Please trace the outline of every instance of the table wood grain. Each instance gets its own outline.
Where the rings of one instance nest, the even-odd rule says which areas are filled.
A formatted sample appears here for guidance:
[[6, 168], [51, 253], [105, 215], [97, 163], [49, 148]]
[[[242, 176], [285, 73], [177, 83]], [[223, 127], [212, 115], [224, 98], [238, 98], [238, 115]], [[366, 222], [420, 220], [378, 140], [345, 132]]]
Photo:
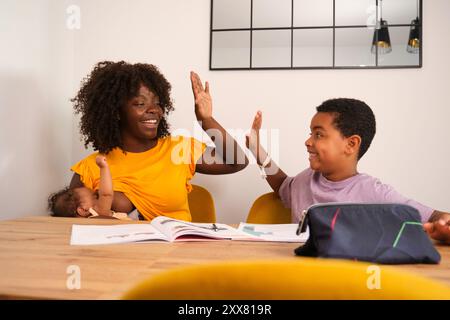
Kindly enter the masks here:
[[[174, 267], [220, 261], [264, 259], [271, 260], [279, 259], [298, 260], [292, 251], [299, 245], [296, 243], [221, 241], [162, 243], [135, 243], [114, 245], [70, 246], [71, 229], [73, 224], [87, 224], [104, 225], [130, 223], [116, 220], [94, 219], [59, 218], [40, 216], [0, 222], [0, 299], [118, 299], [130, 288], [143, 279]], [[450, 246], [436, 245], [442, 257], [440, 265], [403, 265], [394, 267], [404, 270], [412, 271], [450, 285]], [[79, 266], [81, 273], [81, 289], [72, 290], [67, 289], [68, 266]]]

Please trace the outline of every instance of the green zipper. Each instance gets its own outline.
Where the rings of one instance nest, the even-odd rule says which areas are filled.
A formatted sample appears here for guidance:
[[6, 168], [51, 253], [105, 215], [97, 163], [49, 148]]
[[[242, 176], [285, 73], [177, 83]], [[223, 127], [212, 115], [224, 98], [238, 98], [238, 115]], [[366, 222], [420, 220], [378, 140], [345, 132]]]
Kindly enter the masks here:
[[404, 230], [405, 226], [409, 224], [412, 225], [418, 225], [422, 226], [422, 224], [417, 222], [404, 222], [399, 232], [393, 245], [394, 249], [396, 247]]

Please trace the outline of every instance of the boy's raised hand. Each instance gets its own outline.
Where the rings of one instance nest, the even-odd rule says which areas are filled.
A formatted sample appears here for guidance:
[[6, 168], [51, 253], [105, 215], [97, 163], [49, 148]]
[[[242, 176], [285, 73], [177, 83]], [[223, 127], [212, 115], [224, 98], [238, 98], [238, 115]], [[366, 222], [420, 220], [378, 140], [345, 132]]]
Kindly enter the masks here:
[[204, 88], [200, 78], [195, 72], [191, 71], [190, 76], [191, 83], [195, 101], [195, 113], [198, 121], [209, 119], [212, 117], [212, 99], [209, 90], [209, 83], [205, 81], [205, 88]]
[[434, 239], [445, 243], [450, 245], [450, 217], [447, 218], [449, 219], [440, 219], [436, 221], [432, 222], [425, 223], [424, 226], [425, 231], [427, 232], [430, 237]]
[[259, 132], [261, 128], [262, 124], [262, 113], [261, 111], [257, 111], [252, 124], [252, 127], [249, 134], [246, 135], [246, 147], [255, 154], [257, 153], [260, 141], [259, 136]]

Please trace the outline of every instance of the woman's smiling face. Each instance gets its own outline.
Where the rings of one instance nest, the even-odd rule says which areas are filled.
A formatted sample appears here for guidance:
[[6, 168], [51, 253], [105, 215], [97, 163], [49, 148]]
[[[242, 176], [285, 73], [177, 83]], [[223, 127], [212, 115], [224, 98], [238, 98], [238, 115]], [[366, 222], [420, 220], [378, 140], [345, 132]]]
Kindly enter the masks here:
[[159, 97], [146, 87], [141, 85], [137, 96], [128, 101], [127, 103], [121, 111], [121, 121], [122, 131], [127, 135], [132, 137], [137, 140], [152, 140], [157, 137], [158, 127], [163, 116], [163, 110], [160, 104]]

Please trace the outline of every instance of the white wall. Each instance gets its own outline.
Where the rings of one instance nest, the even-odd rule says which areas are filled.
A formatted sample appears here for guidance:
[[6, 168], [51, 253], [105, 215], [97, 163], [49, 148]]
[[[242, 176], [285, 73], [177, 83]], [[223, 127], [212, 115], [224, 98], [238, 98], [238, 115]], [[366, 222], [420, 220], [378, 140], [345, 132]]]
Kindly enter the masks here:
[[1, 0], [0, 5], [0, 38], [1, 42], [0, 65], [0, 200], [1, 206], [0, 219], [8, 219], [17, 217], [42, 214], [46, 212], [46, 200], [50, 192], [62, 186], [69, 177], [67, 167], [72, 161], [70, 144], [72, 143], [72, 112], [67, 100], [71, 81], [71, 72], [73, 66], [70, 60], [73, 50], [70, 46], [70, 39], [65, 35], [64, 20], [64, 1], [36, 0]]
[[[176, 110], [169, 119], [173, 128], [193, 129], [195, 118], [189, 80], [189, 70], [196, 70], [204, 80], [210, 81], [214, 104], [214, 116], [228, 129], [248, 128], [257, 109], [264, 110], [264, 128], [280, 129], [280, 165], [291, 176], [307, 167], [307, 157], [303, 143], [309, 132], [309, 122], [315, 107], [328, 97], [352, 97], [364, 100], [372, 107], [377, 117], [378, 131], [372, 146], [360, 163], [360, 171], [374, 175], [391, 184], [406, 195], [438, 209], [450, 211], [448, 196], [450, 176], [449, 149], [450, 129], [447, 124], [450, 114], [449, 98], [450, 62], [448, 58], [450, 29], [450, 1], [436, 0], [424, 3], [424, 60], [422, 69], [364, 70], [227, 71], [208, 71], [209, 48], [210, 0], [129, 0], [79, 0], [82, 17], [81, 29], [73, 33], [73, 77], [75, 85], [89, 73], [95, 63], [104, 59], [152, 63], [158, 66], [172, 84]], [[0, 77], [2, 93], [6, 83], [11, 89], [12, 79], [23, 76], [5, 105], [2, 101], [1, 157], [2, 196], [12, 203], [5, 212], [14, 212], [15, 216], [42, 212], [44, 192], [61, 186], [61, 181], [68, 183], [69, 162], [74, 163], [89, 153], [79, 140], [76, 119], [73, 125], [72, 147], [67, 147], [68, 132], [66, 124], [72, 120], [70, 106], [64, 102], [74, 94], [71, 79], [65, 79], [70, 86], [54, 91], [57, 81], [35, 74], [29, 70], [47, 58], [46, 66], [54, 68], [48, 56], [52, 50], [52, 43], [36, 43], [28, 71], [24, 74], [18, 68], [24, 64], [11, 53], [10, 58], [18, 67], [5, 77], [3, 66], [12, 64], [2, 61]], [[196, 175], [194, 182], [207, 187], [214, 195], [219, 221], [233, 223], [244, 220], [253, 200], [261, 194], [271, 190], [261, 178], [255, 165], [237, 174], [228, 176], [214, 176]], [[22, 104], [19, 87], [27, 87], [26, 101], [37, 101], [46, 115], [27, 104], [25, 112], [13, 111]], [[33, 132], [32, 137], [21, 135], [13, 140], [10, 127], [7, 139], [3, 136], [5, 126], [19, 125], [23, 132]], [[63, 110], [46, 104], [50, 91]], [[33, 121], [18, 123], [24, 113], [33, 115]], [[38, 93], [29, 91], [31, 81], [35, 81], [34, 87], [45, 87]], [[18, 13], [0, 11], [9, 19], [18, 18]], [[18, 35], [27, 38], [27, 32], [21, 27]], [[27, 169], [31, 162], [38, 170]], [[15, 1], [8, 1], [8, 6], [15, 6]], [[42, 8], [40, 19], [46, 18]], [[32, 154], [33, 161], [24, 158]], [[34, 153], [29, 149], [36, 145]], [[62, 153], [55, 157], [58, 150]]]

